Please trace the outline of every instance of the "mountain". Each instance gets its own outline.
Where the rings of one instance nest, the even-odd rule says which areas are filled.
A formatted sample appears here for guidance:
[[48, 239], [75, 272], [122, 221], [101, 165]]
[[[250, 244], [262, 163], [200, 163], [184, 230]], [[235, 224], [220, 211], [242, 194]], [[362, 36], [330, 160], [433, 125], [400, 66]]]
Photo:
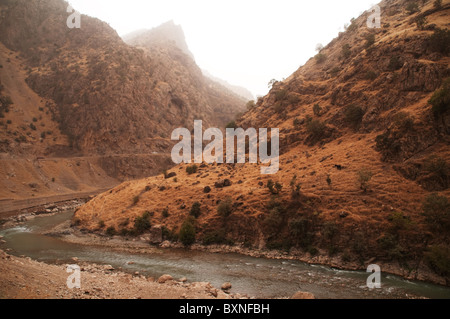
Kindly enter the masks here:
[[216, 82], [220, 84], [237, 95], [247, 100], [247, 101], [254, 100], [254, 96], [250, 91], [243, 87], [231, 84], [226, 81], [216, 77], [211, 74], [207, 71], [206, 70], [202, 70], [203, 74], [207, 77]]
[[[189, 245], [193, 240], [205, 244], [234, 245], [234, 252], [248, 252], [248, 248], [260, 249], [255, 255], [281, 256], [266, 250], [280, 250], [294, 258], [341, 268], [364, 269], [371, 263], [377, 263], [386, 272], [396, 273], [405, 277], [449, 284], [449, 250], [448, 240], [450, 225], [449, 196], [449, 94], [449, 16], [450, 4], [427, 1], [420, 5], [416, 2], [400, 0], [384, 0], [379, 4], [383, 13], [381, 29], [368, 29], [366, 22], [370, 12], [366, 12], [356, 19], [318, 54], [284, 81], [275, 83], [271, 91], [237, 121], [244, 128], [280, 128], [280, 171], [273, 175], [261, 175], [258, 164], [201, 164], [196, 169], [184, 164], [171, 169], [168, 174], [123, 184], [95, 198], [76, 213], [74, 219], [78, 227], [102, 233], [99, 222], [125, 236], [135, 235], [143, 229], [136, 228], [138, 217], [149, 218], [152, 225], [164, 228], [164, 238], [174, 241], [179, 238]], [[188, 237], [182, 224], [195, 226], [195, 238]]]
[[[93, 187], [104, 188], [105, 183], [110, 186], [119, 181], [153, 175], [173, 165], [169, 152], [173, 143], [170, 139], [171, 132], [178, 127], [192, 128], [194, 119], [202, 119], [207, 126], [222, 127], [245, 109], [245, 101], [231, 93], [212, 85], [209, 79], [204, 78], [201, 71], [190, 56], [171, 43], [161, 43], [145, 50], [136, 48], [125, 43], [107, 23], [85, 15], [81, 15], [81, 28], [69, 29], [66, 24], [68, 3], [61, 0], [28, 1], [24, 0], [1, 0], [0, 5], [0, 34], [2, 66], [0, 70], [2, 85], [2, 124], [0, 128], [0, 150], [5, 160], [18, 159], [11, 161], [5, 176], [25, 170], [32, 172], [32, 177], [11, 179], [5, 185], [5, 199], [71, 191], [82, 191], [85, 183]], [[69, 189], [51, 185], [50, 180], [58, 180], [57, 172], [42, 172], [42, 168], [27, 165], [14, 167], [22, 159], [52, 158], [64, 168], [66, 164], [62, 158], [83, 158], [92, 169], [92, 173], [104, 178], [97, 183], [71, 178], [81, 175], [75, 170], [70, 178], [63, 179], [74, 186]], [[31, 193], [23, 183], [36, 185], [40, 188]], [[159, 31], [163, 33], [166, 27], [162, 26]]]

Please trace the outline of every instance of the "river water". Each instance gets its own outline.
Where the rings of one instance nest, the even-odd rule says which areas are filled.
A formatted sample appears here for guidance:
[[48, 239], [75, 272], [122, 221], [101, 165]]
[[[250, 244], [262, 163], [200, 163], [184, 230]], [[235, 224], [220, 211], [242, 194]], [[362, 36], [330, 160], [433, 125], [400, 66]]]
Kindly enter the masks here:
[[44, 235], [42, 233], [71, 218], [74, 212], [68, 211], [53, 216], [39, 217], [12, 228], [1, 230], [0, 234], [6, 241], [2, 248], [11, 248], [10, 254], [18, 256], [23, 255], [33, 259], [50, 263], [74, 263], [71, 259], [76, 256], [80, 261], [111, 265], [116, 268], [120, 267], [125, 271], [136, 272], [157, 278], [165, 273], [177, 278], [187, 277], [190, 282], [207, 281], [217, 288], [225, 282], [231, 282], [233, 286], [231, 292], [262, 298], [289, 297], [298, 291], [312, 292], [317, 298], [402, 298], [421, 297], [450, 299], [450, 288], [421, 282], [408, 281], [396, 276], [382, 274], [380, 289], [370, 289], [365, 285], [369, 274], [361, 271], [345, 271], [288, 260], [274, 260], [245, 256], [237, 254], [218, 254], [178, 249], [165, 249], [153, 254], [137, 254], [113, 251], [107, 248], [91, 247], [66, 242], [61, 239]]

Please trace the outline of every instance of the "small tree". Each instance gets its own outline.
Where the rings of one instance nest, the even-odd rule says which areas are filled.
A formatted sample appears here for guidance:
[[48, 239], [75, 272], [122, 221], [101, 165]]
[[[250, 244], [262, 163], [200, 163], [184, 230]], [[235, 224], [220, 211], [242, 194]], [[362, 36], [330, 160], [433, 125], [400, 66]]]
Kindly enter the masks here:
[[141, 216], [137, 217], [134, 222], [134, 230], [136, 235], [139, 235], [143, 233], [151, 228], [150, 217], [150, 213], [146, 212], [144, 212]]
[[313, 107], [313, 112], [315, 116], [320, 116], [321, 114], [322, 109], [319, 104], [315, 104]]
[[191, 175], [197, 173], [198, 168], [197, 165], [193, 164], [195, 165], [191, 165], [187, 167], [186, 168], [186, 172], [189, 174], [187, 175]]
[[366, 169], [362, 169], [357, 172], [357, 175], [360, 186], [360, 190], [361, 189], [365, 192], [367, 191], [369, 182], [372, 178], [373, 174], [370, 170]]
[[190, 211], [190, 215], [194, 217], [194, 218], [198, 218], [201, 214], [201, 204], [198, 202], [194, 202], [192, 206]]
[[217, 208], [217, 213], [222, 217], [228, 217], [233, 211], [233, 205], [232, 200], [230, 196], [227, 196], [225, 199], [220, 202]]
[[195, 241], [196, 232], [195, 225], [195, 219], [192, 217], [188, 217], [183, 223], [180, 229], [179, 234], [179, 238], [182, 244], [187, 247], [188, 246], [192, 245]]
[[272, 179], [270, 179], [267, 184], [267, 187], [272, 194], [279, 194], [281, 191], [283, 187], [279, 182], [274, 183]]

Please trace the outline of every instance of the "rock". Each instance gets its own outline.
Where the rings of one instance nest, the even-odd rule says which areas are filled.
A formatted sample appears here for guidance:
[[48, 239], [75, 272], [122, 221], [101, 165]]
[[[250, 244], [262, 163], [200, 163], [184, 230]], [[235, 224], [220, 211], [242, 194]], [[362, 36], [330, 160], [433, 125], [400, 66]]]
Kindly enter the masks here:
[[184, 283], [185, 281], [186, 283], [187, 279], [188, 278], [184, 277], [180, 279], [179, 280], [179, 281]]
[[150, 231], [150, 235], [149, 242], [153, 244], [158, 244], [162, 243], [163, 239], [162, 232], [162, 227], [159, 225], [151, 227]]
[[105, 265], [104, 268], [104, 270], [111, 271], [115, 270], [113, 269], [115, 268], [110, 265]]
[[131, 261], [129, 261], [125, 264], [130, 265], [135, 264], [135, 262]]
[[265, 184], [263, 182], [259, 182], [258, 184], [259, 186], [263, 186]]
[[165, 241], [160, 244], [161, 249], [162, 248], [170, 248], [171, 246], [171, 245], [170, 241], [166, 241], [168, 240]]
[[203, 192], [206, 193], [210, 193], [211, 191], [211, 187], [207, 186], [205, 187]]
[[340, 218], [345, 218], [350, 214], [344, 211], [343, 211], [339, 214]]
[[231, 182], [229, 179], [223, 179], [225, 180], [220, 180], [215, 183], [215, 187], [218, 188], [222, 188], [231, 186], [232, 183]]
[[225, 283], [221, 286], [221, 289], [224, 291], [230, 290], [232, 287], [231, 283], [227, 282]]
[[289, 299], [316, 299], [314, 295], [310, 293], [306, 292], [299, 292], [301, 291], [297, 292]]
[[72, 261], [77, 262], [80, 260], [76, 257], [72, 257], [72, 259], [71, 257]]
[[170, 172], [172, 173], [168, 173], [165, 177], [166, 179], [171, 178], [176, 176], [178, 175], [174, 172]]
[[173, 280], [173, 277], [169, 275], [165, 274], [167, 275], [162, 275], [158, 280], [157, 282], [161, 284], [162, 284], [168, 281]]

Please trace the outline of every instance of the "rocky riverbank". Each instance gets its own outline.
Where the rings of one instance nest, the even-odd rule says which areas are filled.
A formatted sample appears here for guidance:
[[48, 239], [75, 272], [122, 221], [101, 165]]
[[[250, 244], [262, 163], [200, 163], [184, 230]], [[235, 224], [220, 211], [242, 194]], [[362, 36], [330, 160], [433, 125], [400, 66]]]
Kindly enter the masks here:
[[80, 266], [80, 288], [71, 289], [66, 285], [69, 274], [67, 270], [68, 265], [51, 265], [25, 258], [11, 256], [0, 249], [0, 299], [232, 299], [249, 298], [238, 294], [228, 294], [226, 289], [217, 289], [207, 282], [201, 282], [187, 283], [185, 278], [176, 279], [167, 274], [157, 279], [144, 276], [138, 273], [130, 274], [114, 268], [108, 265], [101, 265], [75, 262]]

